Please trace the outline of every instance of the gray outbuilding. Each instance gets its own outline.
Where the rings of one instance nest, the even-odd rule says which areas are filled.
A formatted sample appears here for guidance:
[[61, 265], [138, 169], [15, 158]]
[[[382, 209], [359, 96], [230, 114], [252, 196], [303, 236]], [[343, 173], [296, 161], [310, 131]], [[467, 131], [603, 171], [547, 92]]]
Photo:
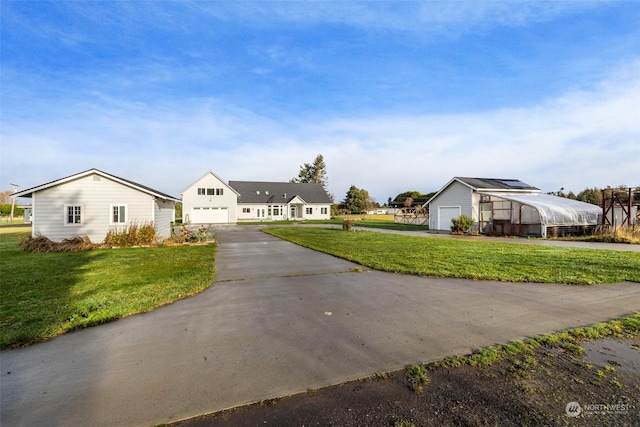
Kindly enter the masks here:
[[602, 211], [600, 207], [587, 203], [543, 193], [540, 189], [515, 179], [505, 179], [454, 177], [423, 205], [429, 207], [429, 225], [431, 230], [450, 230], [452, 219], [464, 214], [472, 218], [474, 222], [473, 231], [485, 234], [534, 236], [542, 237], [571, 234], [583, 234], [591, 232], [600, 222]]

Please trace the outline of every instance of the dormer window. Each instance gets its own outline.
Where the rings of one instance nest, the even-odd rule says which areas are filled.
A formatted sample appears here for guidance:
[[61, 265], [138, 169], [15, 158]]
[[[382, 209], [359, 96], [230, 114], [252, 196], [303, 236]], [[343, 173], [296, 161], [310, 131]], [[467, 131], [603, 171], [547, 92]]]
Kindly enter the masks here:
[[265, 191], [265, 195], [269, 195], [269, 191]]
[[256, 190], [256, 194], [259, 195], [260, 195], [260, 191], [258, 190]]

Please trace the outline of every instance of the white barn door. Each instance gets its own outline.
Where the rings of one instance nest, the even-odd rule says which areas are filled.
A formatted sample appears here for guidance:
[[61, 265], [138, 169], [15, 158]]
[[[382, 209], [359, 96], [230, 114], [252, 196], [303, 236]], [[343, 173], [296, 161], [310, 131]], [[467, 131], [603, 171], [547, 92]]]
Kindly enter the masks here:
[[442, 207], [438, 207], [438, 230], [450, 230], [451, 224], [451, 220], [461, 215], [461, 206], [451, 207], [444, 207], [440, 206]]

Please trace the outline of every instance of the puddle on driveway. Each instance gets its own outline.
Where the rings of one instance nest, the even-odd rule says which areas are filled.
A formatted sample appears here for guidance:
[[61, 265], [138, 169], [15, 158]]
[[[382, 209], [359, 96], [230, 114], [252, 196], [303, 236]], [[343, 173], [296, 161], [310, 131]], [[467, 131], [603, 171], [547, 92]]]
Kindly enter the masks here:
[[602, 366], [609, 365], [619, 369], [632, 371], [636, 373], [640, 372], [640, 339], [636, 338], [631, 340], [618, 340], [614, 338], [606, 338], [587, 342], [582, 342], [582, 346], [585, 350], [584, 358], [592, 364]]

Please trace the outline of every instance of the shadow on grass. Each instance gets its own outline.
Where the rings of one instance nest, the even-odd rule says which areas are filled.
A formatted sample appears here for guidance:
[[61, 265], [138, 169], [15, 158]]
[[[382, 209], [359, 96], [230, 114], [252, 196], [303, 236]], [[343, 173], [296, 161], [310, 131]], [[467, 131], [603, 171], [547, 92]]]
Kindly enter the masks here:
[[86, 325], [81, 325], [80, 319], [88, 317], [90, 313], [81, 306], [82, 295], [76, 294], [76, 289], [81, 277], [90, 271], [89, 264], [105, 255], [97, 251], [54, 253], [26, 253], [19, 250], [18, 243], [21, 238], [28, 236], [28, 231], [19, 231], [13, 232], [8, 230], [0, 234], [0, 269], [2, 273], [2, 280], [0, 284], [0, 311], [2, 315], [0, 322], [0, 349], [14, 348], [37, 342]]

